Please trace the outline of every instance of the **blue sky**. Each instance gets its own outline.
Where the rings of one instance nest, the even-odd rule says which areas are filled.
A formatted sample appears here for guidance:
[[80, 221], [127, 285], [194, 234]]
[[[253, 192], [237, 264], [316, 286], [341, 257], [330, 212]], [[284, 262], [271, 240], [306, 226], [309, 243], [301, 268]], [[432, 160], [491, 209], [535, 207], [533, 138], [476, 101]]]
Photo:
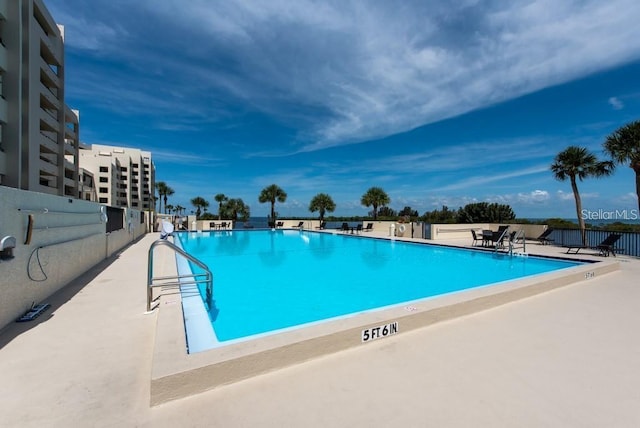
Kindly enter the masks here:
[[[394, 210], [409, 206], [423, 213], [446, 205], [454, 209], [471, 202], [487, 201], [510, 204], [519, 218], [575, 217], [575, 207], [569, 182], [556, 182], [548, 169], [556, 154], [570, 145], [585, 146], [600, 156], [604, 138], [621, 125], [640, 118], [640, 4], [637, 0], [531, 1], [429, 1], [377, 2], [373, 1], [151, 0], [44, 0], [55, 20], [66, 27], [66, 104], [80, 111], [82, 142], [141, 148], [153, 152], [158, 180], [164, 181], [176, 191], [168, 203], [193, 208], [188, 201], [197, 195], [209, 200], [215, 213], [215, 193], [245, 200], [254, 216], [266, 215], [270, 207], [257, 201], [261, 189], [275, 182], [289, 194], [286, 203], [275, 206], [281, 216], [310, 215], [307, 204], [316, 193], [329, 193], [337, 204], [335, 215], [366, 215], [368, 209], [360, 204], [361, 195], [371, 186], [380, 186], [389, 194]], [[637, 209], [634, 175], [629, 166], [619, 166], [611, 178], [585, 180], [579, 186], [586, 210]]]

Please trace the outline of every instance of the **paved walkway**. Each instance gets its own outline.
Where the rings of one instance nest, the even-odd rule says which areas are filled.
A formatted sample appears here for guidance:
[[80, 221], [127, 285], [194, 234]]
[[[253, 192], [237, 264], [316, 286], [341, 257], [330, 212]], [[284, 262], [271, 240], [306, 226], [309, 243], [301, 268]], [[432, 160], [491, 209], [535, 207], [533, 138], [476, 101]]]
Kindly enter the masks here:
[[373, 427], [459, 427], [480, 426], [503, 427], [640, 427], [640, 311], [639, 260], [621, 257], [620, 271], [491, 310], [392, 337], [150, 409], [149, 404], [149, 382], [156, 315], [145, 315], [146, 252], [157, 234], [147, 236], [77, 280], [48, 301], [53, 307], [34, 322], [11, 325], [0, 334], [0, 427], [126, 426], [183, 427]]

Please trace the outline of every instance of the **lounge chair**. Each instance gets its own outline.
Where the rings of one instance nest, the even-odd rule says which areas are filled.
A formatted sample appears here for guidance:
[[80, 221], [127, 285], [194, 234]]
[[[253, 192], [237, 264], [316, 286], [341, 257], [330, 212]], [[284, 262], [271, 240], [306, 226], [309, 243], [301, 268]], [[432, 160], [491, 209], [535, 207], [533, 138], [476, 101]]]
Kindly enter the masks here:
[[318, 229], [322, 230], [326, 228], [326, 221], [322, 221], [318, 227], [315, 228]]
[[369, 232], [373, 231], [373, 223], [367, 223], [367, 226], [362, 230], [365, 232]]
[[612, 233], [605, 238], [600, 244], [593, 246], [577, 245], [579, 246], [568, 246], [566, 253], [569, 254], [576, 254], [582, 249], [587, 249], [598, 250], [598, 255], [602, 256], [607, 257], [611, 254], [615, 257], [617, 252], [621, 252], [623, 250], [620, 248], [616, 248], [615, 243], [620, 239], [622, 235], [614, 233]]
[[536, 239], [543, 245], [549, 244], [555, 241], [554, 240], [548, 237], [553, 231], [553, 228], [548, 228]]
[[350, 230], [350, 228], [348, 224], [349, 223], [343, 222], [341, 227], [341, 231], [345, 232], [349, 232]]
[[304, 223], [304, 221], [300, 221], [298, 225], [297, 224], [296, 228], [301, 229], [303, 229]]
[[362, 224], [358, 224], [355, 230], [356, 233], [359, 233], [363, 231], [363, 226]]
[[278, 221], [275, 226], [276, 228], [280, 228], [283, 227], [284, 223], [282, 221]]

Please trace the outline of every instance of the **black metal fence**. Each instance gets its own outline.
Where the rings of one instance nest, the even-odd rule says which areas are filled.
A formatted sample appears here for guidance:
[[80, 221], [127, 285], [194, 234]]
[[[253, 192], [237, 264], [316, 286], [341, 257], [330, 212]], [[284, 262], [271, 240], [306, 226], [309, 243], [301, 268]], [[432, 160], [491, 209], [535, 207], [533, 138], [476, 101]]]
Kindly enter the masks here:
[[[608, 237], [612, 233], [620, 234], [621, 238], [616, 242], [615, 247], [620, 249], [620, 253], [636, 257], [640, 257], [640, 233], [634, 232], [624, 232], [601, 230], [592, 230], [586, 229], [587, 245], [594, 246], [598, 245]], [[554, 229], [549, 238], [553, 240], [553, 244], [560, 246], [578, 246], [582, 244], [580, 229]]]

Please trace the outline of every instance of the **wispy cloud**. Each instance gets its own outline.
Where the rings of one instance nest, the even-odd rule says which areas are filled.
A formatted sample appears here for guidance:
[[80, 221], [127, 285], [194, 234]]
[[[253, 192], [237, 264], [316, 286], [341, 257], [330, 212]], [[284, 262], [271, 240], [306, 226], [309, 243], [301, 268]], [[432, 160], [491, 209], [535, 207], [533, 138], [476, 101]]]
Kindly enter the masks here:
[[608, 100], [608, 102], [614, 110], [620, 110], [624, 108], [624, 103], [617, 97], [610, 97]]
[[222, 158], [218, 158], [196, 153], [185, 153], [178, 150], [173, 150], [153, 149], [153, 156], [155, 161], [167, 161], [173, 163], [189, 165], [195, 165], [204, 164], [213, 166], [220, 163], [225, 162]]
[[[120, 60], [123, 64], [146, 69], [150, 87], [154, 87], [159, 99], [171, 103], [177, 111], [185, 108], [218, 114], [232, 114], [239, 100], [270, 116], [296, 125], [297, 151], [312, 151], [395, 134], [640, 58], [640, 28], [635, 21], [640, 12], [640, 4], [634, 0], [559, 2], [548, 0], [533, 2], [433, 2], [409, 1], [399, 5], [384, 2], [344, 1], [338, 2], [245, 0], [233, 2], [190, 1], [188, 7], [179, 0], [144, 0], [133, 4], [119, 0], [94, 0], [89, 7], [82, 0], [51, 0], [57, 20], [68, 25], [67, 42], [71, 47]], [[124, 78], [120, 82], [123, 98], [135, 100], [135, 89]], [[171, 94], [172, 85], [179, 82], [190, 97], [180, 98]], [[618, 98], [612, 96], [612, 107], [620, 106]], [[224, 105], [215, 101], [225, 98]]]

